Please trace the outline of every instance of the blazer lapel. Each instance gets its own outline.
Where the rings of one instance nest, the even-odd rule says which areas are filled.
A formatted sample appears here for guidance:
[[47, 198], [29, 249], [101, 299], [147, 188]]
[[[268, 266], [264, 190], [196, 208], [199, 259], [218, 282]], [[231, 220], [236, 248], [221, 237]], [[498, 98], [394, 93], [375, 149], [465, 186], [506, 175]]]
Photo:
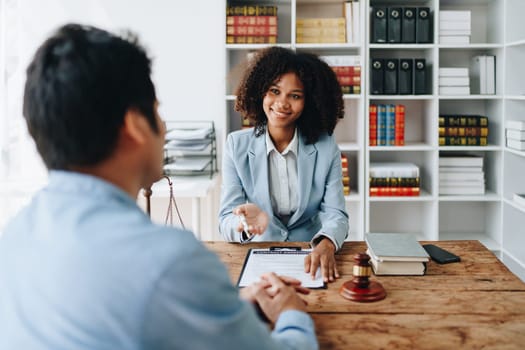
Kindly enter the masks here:
[[264, 135], [252, 138], [248, 151], [250, 171], [253, 183], [252, 184], [254, 191], [254, 197], [258, 199], [258, 203], [264, 211], [271, 216], [273, 212], [271, 202], [269, 191], [268, 170], [268, 165], [266, 151], [266, 144]]
[[308, 203], [309, 195], [311, 191], [313, 176], [315, 169], [317, 150], [313, 144], [305, 144], [302, 135], [298, 133], [299, 138], [298, 147], [297, 165], [298, 177], [298, 187], [297, 189], [299, 197], [299, 201], [298, 208], [289, 221], [288, 226], [292, 225], [303, 215]]

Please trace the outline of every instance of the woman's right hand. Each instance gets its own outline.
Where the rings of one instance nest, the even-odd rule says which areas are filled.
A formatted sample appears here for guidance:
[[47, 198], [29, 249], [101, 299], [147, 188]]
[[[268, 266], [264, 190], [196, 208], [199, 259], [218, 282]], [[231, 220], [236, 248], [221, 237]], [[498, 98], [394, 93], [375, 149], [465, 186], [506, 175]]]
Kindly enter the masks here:
[[[245, 218], [248, 225], [248, 230], [251, 235], [256, 234], [260, 235], [264, 233], [269, 223], [269, 216], [262, 210], [256, 205], [252, 203], [248, 203], [246, 204], [242, 204], [232, 210], [233, 214], [238, 215], [244, 215]], [[245, 230], [240, 220], [236, 231], [241, 232]]]

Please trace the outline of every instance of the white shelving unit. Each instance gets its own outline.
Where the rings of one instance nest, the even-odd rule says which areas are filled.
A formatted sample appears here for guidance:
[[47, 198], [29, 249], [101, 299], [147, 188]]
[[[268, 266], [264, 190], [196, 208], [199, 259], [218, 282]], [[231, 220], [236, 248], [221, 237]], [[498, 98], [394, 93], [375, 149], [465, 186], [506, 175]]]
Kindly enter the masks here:
[[[362, 71], [361, 95], [345, 95], [345, 118], [336, 126], [335, 136], [343, 153], [348, 155], [352, 194], [346, 197], [350, 221], [349, 240], [361, 240], [366, 232], [410, 232], [425, 240], [445, 240], [477, 239], [498, 255], [515, 272], [525, 279], [525, 210], [512, 202], [512, 195], [516, 192], [525, 193], [525, 182], [520, 174], [525, 174], [525, 153], [505, 148], [505, 120], [525, 120], [525, 69], [521, 68], [525, 59], [525, 30], [521, 14], [525, 9], [525, 0], [360, 0], [361, 12], [360, 44], [295, 44], [295, 19], [302, 17], [343, 17], [343, 0], [290, 0], [286, 1], [226, 1], [224, 5], [235, 4], [269, 4], [278, 6], [279, 45], [299, 51], [306, 51], [323, 54], [361, 55]], [[429, 7], [432, 13], [433, 44], [370, 44], [370, 10], [372, 6]], [[425, 58], [430, 75], [431, 88], [428, 95], [369, 95], [369, 62], [371, 57]], [[482, 54], [496, 55], [496, 95], [441, 96], [438, 92], [438, 67], [469, 67], [471, 57]], [[486, 194], [482, 196], [439, 196], [438, 161], [440, 154], [468, 153], [483, 156], [486, 185]], [[416, 163], [421, 169], [421, 197], [368, 197], [368, 176], [369, 164], [374, 161], [404, 161]], [[489, 145], [481, 147], [438, 146], [438, 115], [453, 114], [481, 114], [489, 117]], [[406, 107], [405, 135], [406, 145], [397, 147], [369, 146], [368, 106], [372, 103], [403, 103]], [[467, 45], [439, 44], [439, 10], [471, 10], [471, 43]], [[228, 132], [240, 128], [240, 117], [233, 110], [234, 101], [233, 90], [239, 78], [237, 68], [249, 51], [261, 48], [265, 45], [238, 45], [226, 45], [228, 81], [225, 99]]]

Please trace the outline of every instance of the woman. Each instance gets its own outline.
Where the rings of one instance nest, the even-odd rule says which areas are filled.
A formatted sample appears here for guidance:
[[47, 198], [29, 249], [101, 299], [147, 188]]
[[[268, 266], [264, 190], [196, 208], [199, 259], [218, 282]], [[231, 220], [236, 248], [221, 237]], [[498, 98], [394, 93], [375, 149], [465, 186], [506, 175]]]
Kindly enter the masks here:
[[238, 88], [235, 109], [254, 124], [253, 129], [232, 132], [228, 137], [224, 153], [223, 166], [223, 179], [219, 217], [221, 234], [227, 241], [310, 241], [313, 248], [312, 253], [305, 258], [305, 271], [313, 276], [320, 265], [324, 281], [332, 281], [339, 276], [335, 262], [334, 253], [341, 247], [348, 232], [348, 220], [343, 193], [341, 159], [340, 152], [332, 134], [338, 119], [344, 116], [341, 88], [334, 73], [328, 65], [313, 54], [301, 53], [278, 47], [271, 47], [258, 52], [252, 59]]

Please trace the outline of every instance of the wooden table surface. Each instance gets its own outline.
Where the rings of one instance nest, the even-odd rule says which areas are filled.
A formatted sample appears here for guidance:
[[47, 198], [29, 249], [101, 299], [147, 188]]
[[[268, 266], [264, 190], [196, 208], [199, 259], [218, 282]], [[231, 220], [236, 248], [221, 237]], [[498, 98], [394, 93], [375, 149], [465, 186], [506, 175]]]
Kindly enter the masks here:
[[[429, 262], [425, 276], [371, 276], [383, 285], [387, 293], [386, 300], [370, 303], [359, 303], [346, 300], [339, 295], [339, 289], [344, 282], [352, 278], [353, 255], [366, 250], [365, 242], [347, 242], [336, 257], [341, 278], [323, 290], [314, 290], [305, 298], [308, 302], [308, 311], [314, 319], [321, 349], [487, 349], [525, 349], [525, 284], [508, 270], [493, 254], [477, 241], [439, 241], [422, 243], [433, 243], [460, 256], [462, 262], [443, 265]], [[251, 248], [264, 248], [274, 245], [283, 246], [287, 245], [308, 247], [307, 243], [260, 243], [245, 245], [221, 242], [206, 242], [207, 247], [218, 254], [220, 258], [228, 267], [233, 283], [237, 282], [247, 250]]]

